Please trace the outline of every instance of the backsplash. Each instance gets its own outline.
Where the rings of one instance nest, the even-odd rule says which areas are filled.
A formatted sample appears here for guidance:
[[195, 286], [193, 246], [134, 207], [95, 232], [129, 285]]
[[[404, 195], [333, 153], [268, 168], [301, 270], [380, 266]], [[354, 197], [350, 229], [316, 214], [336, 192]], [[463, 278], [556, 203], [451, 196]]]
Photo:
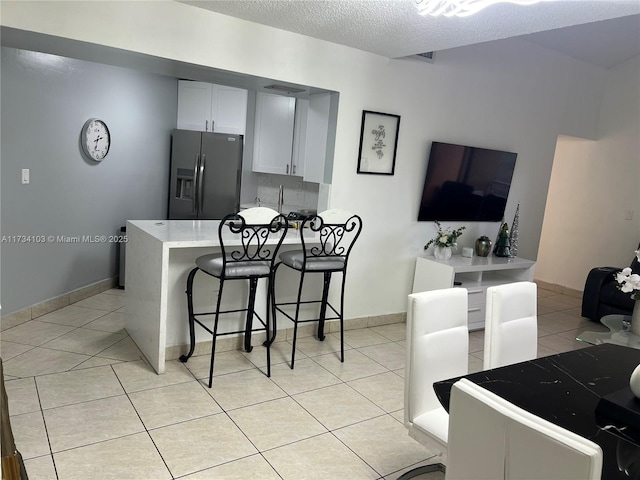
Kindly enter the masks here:
[[279, 186], [282, 185], [284, 190], [284, 203], [290, 206], [294, 206], [298, 209], [316, 209], [318, 206], [318, 198], [319, 184], [306, 182], [300, 177], [258, 173], [257, 196], [261, 205], [266, 206], [273, 205], [277, 205], [278, 199]]

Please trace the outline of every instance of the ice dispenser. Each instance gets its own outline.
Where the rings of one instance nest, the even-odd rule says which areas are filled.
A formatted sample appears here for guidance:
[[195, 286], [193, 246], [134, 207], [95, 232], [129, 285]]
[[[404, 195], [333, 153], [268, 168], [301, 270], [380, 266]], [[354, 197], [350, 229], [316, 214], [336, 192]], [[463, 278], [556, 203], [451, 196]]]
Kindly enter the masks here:
[[191, 199], [193, 190], [193, 171], [188, 169], [178, 168], [177, 172], [176, 181], [176, 197], [183, 199]]

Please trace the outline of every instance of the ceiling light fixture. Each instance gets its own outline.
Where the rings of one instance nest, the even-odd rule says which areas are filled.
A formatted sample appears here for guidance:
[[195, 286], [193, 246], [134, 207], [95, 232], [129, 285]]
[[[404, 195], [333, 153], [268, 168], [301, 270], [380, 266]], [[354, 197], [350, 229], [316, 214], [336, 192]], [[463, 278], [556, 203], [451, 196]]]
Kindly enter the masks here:
[[491, 5], [498, 3], [511, 3], [521, 5], [531, 5], [539, 2], [549, 0], [413, 0], [421, 15], [426, 15], [437, 16], [441, 15], [449, 17], [452, 16], [464, 17], [469, 16]]

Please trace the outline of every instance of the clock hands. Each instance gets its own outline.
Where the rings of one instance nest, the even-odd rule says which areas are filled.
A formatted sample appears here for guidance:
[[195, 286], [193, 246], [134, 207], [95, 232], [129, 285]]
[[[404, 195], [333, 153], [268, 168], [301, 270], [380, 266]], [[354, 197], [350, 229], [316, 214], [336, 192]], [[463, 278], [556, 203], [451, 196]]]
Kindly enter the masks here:
[[98, 146], [98, 142], [104, 138], [105, 137], [98, 136], [94, 141], [95, 145], [94, 149], [97, 150]]

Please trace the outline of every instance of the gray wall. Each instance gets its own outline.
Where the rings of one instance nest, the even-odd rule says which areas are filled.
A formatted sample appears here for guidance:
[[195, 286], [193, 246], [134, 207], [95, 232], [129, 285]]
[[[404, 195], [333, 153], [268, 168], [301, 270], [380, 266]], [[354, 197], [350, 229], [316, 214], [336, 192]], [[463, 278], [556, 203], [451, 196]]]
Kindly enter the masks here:
[[[1, 268], [0, 302], [5, 315], [93, 283], [116, 275], [116, 243], [8, 243], [8, 237], [17, 235], [72, 236], [116, 235], [128, 219], [166, 218], [171, 129], [176, 127], [177, 103], [177, 79], [132, 70], [9, 48], [2, 48], [0, 197]], [[100, 163], [86, 161], [81, 153], [79, 134], [84, 122], [91, 117], [102, 118], [107, 124], [113, 139], [108, 156]], [[28, 186], [20, 184], [22, 168], [30, 168], [31, 182]]]

